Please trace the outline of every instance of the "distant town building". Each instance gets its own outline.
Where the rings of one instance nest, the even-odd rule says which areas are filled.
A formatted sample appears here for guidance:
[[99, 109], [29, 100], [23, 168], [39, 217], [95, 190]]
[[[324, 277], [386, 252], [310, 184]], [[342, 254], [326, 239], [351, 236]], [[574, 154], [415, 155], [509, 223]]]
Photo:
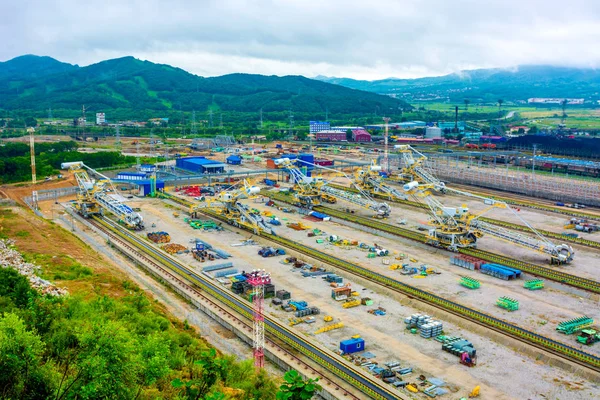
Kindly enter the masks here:
[[354, 129], [356, 130], [352, 130], [352, 135], [354, 143], [355, 142], [371, 142], [371, 136], [366, 130], [362, 129]]
[[331, 127], [329, 122], [317, 121], [310, 121], [309, 124], [309, 133], [316, 133], [320, 131], [325, 131], [330, 130]]
[[530, 98], [526, 101], [530, 104], [561, 104], [566, 99], [568, 105], [580, 105], [584, 104], [584, 98]]
[[86, 125], [86, 119], [82, 117], [78, 117], [80, 118], [74, 118], [73, 121], [73, 126], [75, 127], [82, 126], [80, 127], [85, 127]]
[[349, 130], [353, 130], [364, 129], [364, 127], [360, 126], [337, 126], [335, 127], [331, 127], [330, 131], [344, 132], [344, 133], [348, 131]]
[[106, 124], [105, 113], [96, 113], [96, 125], [102, 125]]
[[347, 139], [346, 135], [346, 131], [340, 132], [341, 131], [331, 130], [323, 130], [325, 131], [316, 132], [316, 140], [338, 141], [346, 141]]
[[160, 125], [163, 123], [167, 123], [168, 125], [169, 119], [170, 118], [152, 118], [148, 121], [152, 122], [153, 125]]
[[[454, 130], [455, 126], [455, 122], [447, 122], [441, 121], [437, 123], [437, 126], [443, 131], [447, 131], [451, 132]], [[459, 132], [464, 132], [466, 126], [464, 121], [458, 121], [457, 125]]]

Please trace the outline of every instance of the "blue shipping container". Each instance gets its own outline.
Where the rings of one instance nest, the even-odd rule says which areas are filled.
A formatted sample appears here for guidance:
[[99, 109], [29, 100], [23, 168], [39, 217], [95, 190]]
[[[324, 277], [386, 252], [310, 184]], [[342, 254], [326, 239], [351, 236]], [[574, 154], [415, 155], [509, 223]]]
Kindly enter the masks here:
[[350, 339], [343, 341], [340, 342], [340, 349], [344, 354], [348, 354], [363, 351], [365, 348], [365, 343], [364, 339], [360, 338], [355, 338], [357, 339], [352, 338], [354, 339]]

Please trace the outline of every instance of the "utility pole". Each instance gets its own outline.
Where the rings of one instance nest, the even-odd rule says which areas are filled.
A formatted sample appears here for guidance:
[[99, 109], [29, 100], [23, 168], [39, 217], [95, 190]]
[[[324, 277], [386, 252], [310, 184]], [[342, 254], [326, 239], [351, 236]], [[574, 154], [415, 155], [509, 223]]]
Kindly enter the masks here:
[[120, 131], [120, 127], [117, 123], [116, 128], [116, 138], [115, 142], [116, 146], [119, 146], [121, 144]]
[[388, 148], [388, 125], [390, 118], [388, 117], [384, 117], [383, 119], [385, 123], [384, 144], [384, 165], [383, 167], [384, 171], [388, 171], [389, 169]]
[[196, 114], [195, 110], [193, 110], [192, 115], [192, 119], [191, 134], [193, 135], [197, 135], [198, 131], [197, 132], [196, 119]]
[[260, 128], [262, 131], [263, 127], [263, 110], [261, 107], [260, 112]]
[[535, 179], [535, 159], [537, 147], [537, 144], [533, 144], [533, 149], [532, 166], [532, 177], [534, 181]]
[[325, 122], [328, 122], [328, 108], [326, 108], [326, 115]]
[[219, 127], [222, 131], [223, 127], [223, 116], [221, 112], [220, 117], [220, 125]]
[[287, 139], [290, 139], [293, 134], [294, 122], [294, 116], [291, 110], [290, 109], [289, 116], [289, 138]]
[[30, 133], [30, 150], [31, 164], [32, 180], [32, 184], [35, 185], [36, 183], [36, 170], [35, 157], [34, 138], [34, 134], [35, 130], [32, 126], [30, 129], [29, 127]]
[[209, 127], [212, 128], [213, 128], [213, 113], [212, 109], [210, 110], [209, 111]]
[[48, 118], [50, 121], [53, 117], [51, 106], [48, 110]]

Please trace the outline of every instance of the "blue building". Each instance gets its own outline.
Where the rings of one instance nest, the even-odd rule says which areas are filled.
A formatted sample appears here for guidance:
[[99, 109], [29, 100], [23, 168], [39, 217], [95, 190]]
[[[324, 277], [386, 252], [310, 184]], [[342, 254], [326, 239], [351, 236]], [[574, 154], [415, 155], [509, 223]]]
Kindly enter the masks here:
[[242, 159], [240, 156], [236, 155], [230, 155], [226, 160], [227, 164], [235, 165], [239, 165], [242, 163]]
[[187, 157], [176, 159], [176, 167], [186, 170], [203, 174], [208, 173], [223, 173], [226, 165], [218, 161], [208, 159], [205, 157]]
[[309, 124], [309, 132], [311, 133], [315, 133], [320, 131], [329, 130], [330, 130], [330, 126], [331, 127], [329, 122], [317, 121], [310, 121]]
[[119, 172], [116, 177], [115, 179], [119, 180], [132, 181], [141, 181], [147, 179], [147, 177], [146, 173], [136, 172]]

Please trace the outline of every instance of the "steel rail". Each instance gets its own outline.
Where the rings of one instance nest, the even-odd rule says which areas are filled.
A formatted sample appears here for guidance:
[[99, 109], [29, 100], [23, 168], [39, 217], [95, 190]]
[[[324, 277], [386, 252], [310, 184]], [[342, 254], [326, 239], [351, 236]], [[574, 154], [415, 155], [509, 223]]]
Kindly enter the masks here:
[[[570, 361], [596, 372], [600, 372], [600, 357], [584, 352], [566, 344], [542, 336], [516, 325], [455, 302], [443, 298], [427, 291], [417, 288], [357, 265], [310, 247], [285, 238], [261, 232], [260, 236], [278, 244], [320, 261], [381, 285], [410, 297], [417, 299], [442, 310], [458, 316], [542, 350], [549, 352], [559, 357]], [[213, 210], [203, 209], [201, 212], [215, 219], [229, 223], [227, 219]]]
[[[365, 394], [375, 399], [407, 399], [403, 395], [390, 389], [385, 383], [367, 375], [361, 370], [357, 368], [338, 355], [324, 351], [315, 344], [307, 340], [270, 316], [265, 315], [265, 331], [306, 356]], [[159, 262], [177, 274], [181, 274], [187, 279], [202, 290], [248, 319], [252, 321], [253, 311], [251, 305], [202, 276], [198, 274], [173, 257], [143, 240], [110, 220], [94, 217], [94, 221], [108, 229], [121, 240], [136, 248], [137, 250]]]

